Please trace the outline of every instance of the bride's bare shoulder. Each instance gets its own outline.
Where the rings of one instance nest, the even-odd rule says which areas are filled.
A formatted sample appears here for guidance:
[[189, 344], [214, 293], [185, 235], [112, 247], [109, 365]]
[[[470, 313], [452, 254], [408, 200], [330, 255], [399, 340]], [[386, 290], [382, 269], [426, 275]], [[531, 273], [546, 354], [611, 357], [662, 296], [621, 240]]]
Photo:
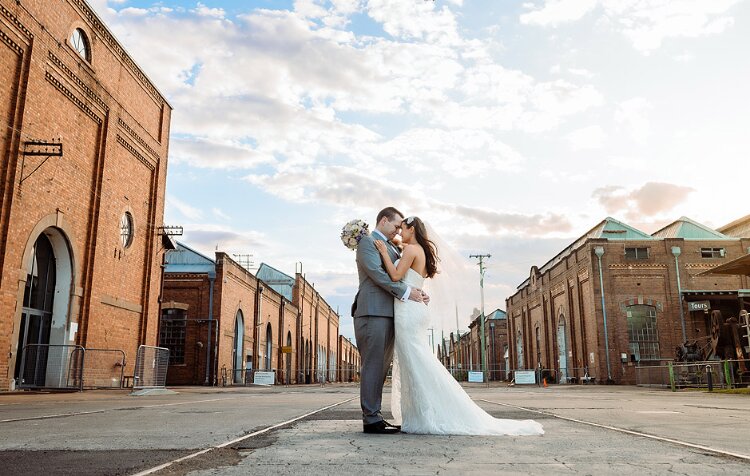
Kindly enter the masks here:
[[424, 254], [424, 250], [422, 248], [419, 244], [406, 244], [404, 251], [405, 255], [407, 253], [415, 255], [415, 256]]

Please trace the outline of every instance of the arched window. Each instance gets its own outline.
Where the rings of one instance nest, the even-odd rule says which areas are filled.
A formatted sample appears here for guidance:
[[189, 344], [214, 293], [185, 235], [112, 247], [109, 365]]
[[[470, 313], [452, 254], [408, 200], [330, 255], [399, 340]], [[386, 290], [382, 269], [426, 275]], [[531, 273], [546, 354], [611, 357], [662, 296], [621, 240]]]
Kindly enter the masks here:
[[70, 42], [72, 47], [82, 58], [90, 63], [91, 59], [90, 43], [87, 36], [83, 30], [77, 27], [73, 32], [70, 38]]
[[626, 311], [630, 354], [636, 361], [653, 360], [659, 359], [660, 355], [656, 308], [648, 305], [633, 305], [626, 307]]

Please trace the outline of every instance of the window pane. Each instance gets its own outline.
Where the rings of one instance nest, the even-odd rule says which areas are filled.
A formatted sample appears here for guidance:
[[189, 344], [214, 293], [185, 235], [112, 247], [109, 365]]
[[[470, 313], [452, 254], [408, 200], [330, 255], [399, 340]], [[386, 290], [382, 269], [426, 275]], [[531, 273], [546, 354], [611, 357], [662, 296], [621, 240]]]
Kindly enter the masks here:
[[169, 364], [184, 364], [185, 352], [186, 320], [186, 311], [178, 309], [163, 309], [160, 338], [160, 346], [170, 349]]
[[660, 357], [658, 337], [656, 308], [652, 306], [642, 305], [628, 306], [626, 312], [627, 318], [629, 345], [630, 353], [636, 356], [636, 360], [654, 360]]

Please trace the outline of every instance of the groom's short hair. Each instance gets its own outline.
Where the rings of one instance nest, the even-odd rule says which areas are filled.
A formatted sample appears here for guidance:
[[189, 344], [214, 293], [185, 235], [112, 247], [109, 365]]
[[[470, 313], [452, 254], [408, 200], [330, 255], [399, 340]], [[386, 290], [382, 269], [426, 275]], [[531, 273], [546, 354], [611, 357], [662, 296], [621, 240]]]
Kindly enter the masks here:
[[400, 211], [393, 207], [386, 207], [378, 213], [376, 223], [380, 223], [383, 217], [388, 217], [386, 218], [390, 221], [397, 215], [403, 218], [404, 216]]

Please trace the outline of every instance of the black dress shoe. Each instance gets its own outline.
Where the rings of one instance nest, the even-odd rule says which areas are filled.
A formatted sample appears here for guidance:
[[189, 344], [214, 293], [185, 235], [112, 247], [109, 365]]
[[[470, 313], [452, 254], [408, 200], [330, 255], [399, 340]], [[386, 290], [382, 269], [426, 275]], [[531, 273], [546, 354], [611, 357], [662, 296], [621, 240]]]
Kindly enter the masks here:
[[384, 425], [389, 428], [394, 428], [399, 430], [400, 432], [401, 428], [401, 425], [395, 425], [383, 420]]
[[381, 434], [394, 434], [400, 432], [400, 427], [396, 427], [392, 425], [388, 425], [385, 421], [380, 421], [375, 423], [369, 424], [364, 424], [363, 429], [364, 433]]

